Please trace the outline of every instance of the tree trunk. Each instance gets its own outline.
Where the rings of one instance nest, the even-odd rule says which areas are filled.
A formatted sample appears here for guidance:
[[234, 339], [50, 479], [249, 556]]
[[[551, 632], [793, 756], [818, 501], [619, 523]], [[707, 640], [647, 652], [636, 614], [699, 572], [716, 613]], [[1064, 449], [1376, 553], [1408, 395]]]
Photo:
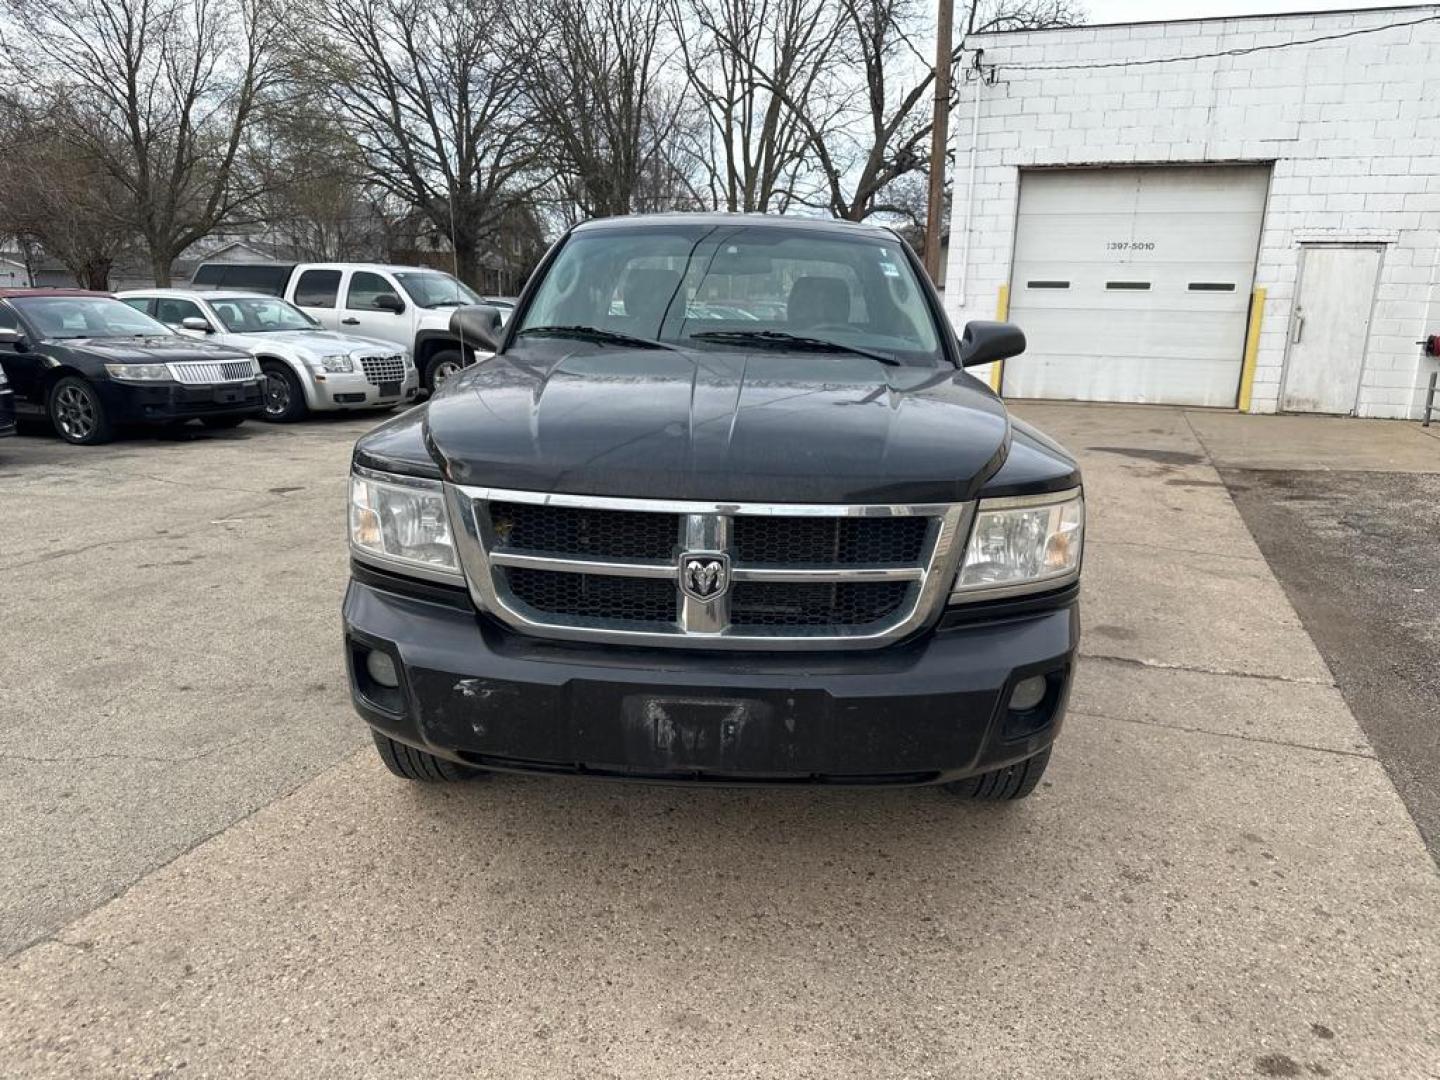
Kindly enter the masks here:
[[107, 292], [111, 291], [110, 282], [110, 272], [113, 266], [113, 261], [108, 258], [99, 257], [88, 260], [76, 275], [77, 283], [83, 288], [96, 291]]
[[154, 287], [161, 288], [171, 287], [172, 279], [172, 267], [175, 255], [166, 250], [152, 247], [151, 252], [152, 272]]
[[483, 285], [478, 281], [479, 259], [479, 245], [471, 238], [458, 234], [453, 239], [458, 277], [466, 284], [483, 292]]

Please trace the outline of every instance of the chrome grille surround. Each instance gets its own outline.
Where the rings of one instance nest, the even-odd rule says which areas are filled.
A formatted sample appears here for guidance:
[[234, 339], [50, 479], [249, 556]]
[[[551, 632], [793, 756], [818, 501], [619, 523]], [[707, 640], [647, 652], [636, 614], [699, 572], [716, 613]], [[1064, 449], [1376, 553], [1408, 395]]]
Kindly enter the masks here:
[[261, 374], [257, 360], [171, 362], [167, 366], [172, 378], [177, 382], [187, 385], [209, 385], [218, 383], [239, 382], [259, 378]]
[[384, 355], [385, 356], [372, 355], [359, 357], [359, 363], [367, 381], [374, 385], [404, 382], [405, 372], [404, 358], [402, 354]]
[[[974, 508], [974, 503], [905, 504], [792, 504], [718, 503], [602, 497], [491, 489], [446, 483], [445, 490], [452, 531], [471, 594], [478, 606], [518, 631], [543, 637], [619, 644], [720, 649], [808, 649], [875, 648], [901, 639], [939, 617], [957, 572]], [[776, 625], [737, 627], [731, 622], [730, 600], [734, 588], [707, 602], [684, 593], [679, 586], [680, 568], [677, 559], [607, 559], [565, 554], [543, 554], [508, 550], [498, 541], [490, 513], [491, 501], [676, 516], [675, 551], [729, 553], [731, 585], [750, 582], [827, 584], [903, 582], [909, 586], [905, 598], [887, 619], [861, 626]], [[733, 520], [749, 516], [850, 518], [924, 517], [931, 520], [919, 558], [911, 565], [784, 565], [747, 563], [736, 559], [732, 539]], [[529, 609], [512, 594], [507, 577], [508, 568], [617, 578], [634, 577], [665, 580], [676, 589], [675, 620], [637, 624], [585, 615], [567, 616]]]

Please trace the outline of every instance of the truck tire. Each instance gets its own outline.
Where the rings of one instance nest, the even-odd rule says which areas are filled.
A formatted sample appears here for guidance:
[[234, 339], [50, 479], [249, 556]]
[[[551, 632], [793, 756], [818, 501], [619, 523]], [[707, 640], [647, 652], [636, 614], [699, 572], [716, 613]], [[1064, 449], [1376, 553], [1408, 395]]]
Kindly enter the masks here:
[[406, 780], [429, 782], [456, 782], [475, 778], [484, 774], [484, 770], [467, 767], [435, 756], [392, 739], [377, 731], [371, 731], [379, 756], [391, 773]]
[[433, 393], [445, 380], [451, 377], [465, 366], [464, 358], [458, 350], [447, 349], [436, 352], [426, 363], [421, 385]]
[[946, 791], [955, 796], [969, 799], [995, 801], [1019, 800], [1031, 794], [1038, 784], [1046, 769], [1052, 750], [1048, 747], [1038, 754], [1006, 767], [943, 785]]
[[265, 361], [261, 365], [265, 380], [263, 396], [264, 408], [261, 419], [278, 423], [288, 423], [303, 419], [309, 412], [303, 389], [293, 371], [285, 364], [275, 361]]
[[112, 425], [97, 391], [85, 379], [75, 376], [66, 376], [56, 381], [50, 389], [47, 399], [48, 414], [56, 431], [65, 441], [78, 445], [96, 445], [108, 442], [114, 437]]

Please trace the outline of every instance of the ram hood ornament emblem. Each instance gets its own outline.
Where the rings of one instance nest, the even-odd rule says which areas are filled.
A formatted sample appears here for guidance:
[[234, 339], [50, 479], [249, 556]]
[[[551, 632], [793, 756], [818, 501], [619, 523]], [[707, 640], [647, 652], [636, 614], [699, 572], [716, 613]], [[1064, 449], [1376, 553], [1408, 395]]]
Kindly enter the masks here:
[[730, 588], [729, 557], [722, 552], [689, 552], [680, 557], [680, 587], [685, 594], [701, 601], [712, 601], [724, 594]]

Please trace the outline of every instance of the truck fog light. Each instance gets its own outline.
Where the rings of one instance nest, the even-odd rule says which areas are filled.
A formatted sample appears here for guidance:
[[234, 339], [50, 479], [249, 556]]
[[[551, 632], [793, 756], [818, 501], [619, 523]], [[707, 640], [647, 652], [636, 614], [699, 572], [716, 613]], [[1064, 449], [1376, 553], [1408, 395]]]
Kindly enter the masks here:
[[1040, 705], [1045, 697], [1047, 689], [1047, 679], [1043, 676], [1031, 676], [1019, 681], [1011, 692], [1008, 709], [1018, 712], [1028, 711]]
[[399, 677], [393, 660], [389, 654], [379, 650], [370, 650], [366, 657], [366, 670], [369, 675], [378, 685], [388, 688], [397, 688], [399, 684]]

